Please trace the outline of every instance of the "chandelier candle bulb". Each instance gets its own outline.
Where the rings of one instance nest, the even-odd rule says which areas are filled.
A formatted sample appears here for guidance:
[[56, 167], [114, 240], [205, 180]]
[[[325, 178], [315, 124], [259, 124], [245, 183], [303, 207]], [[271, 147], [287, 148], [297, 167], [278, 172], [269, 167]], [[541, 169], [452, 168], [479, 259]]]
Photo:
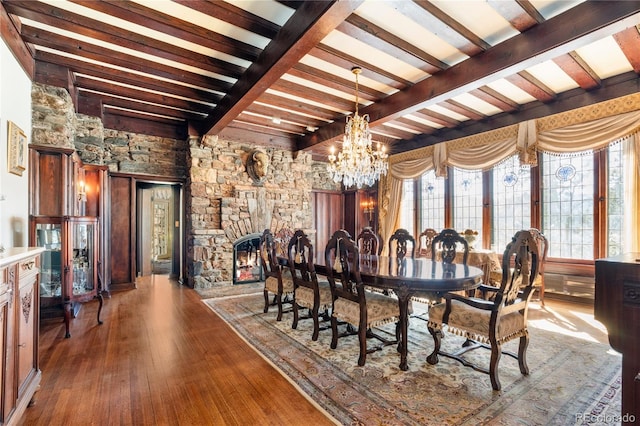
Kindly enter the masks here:
[[347, 188], [354, 185], [358, 188], [365, 186], [372, 186], [382, 175], [386, 175], [388, 169], [387, 156], [384, 146], [378, 142], [375, 151], [372, 146], [372, 138], [369, 127], [369, 118], [368, 114], [360, 116], [358, 112], [359, 99], [358, 92], [358, 76], [361, 72], [360, 67], [353, 67], [352, 72], [356, 75], [355, 96], [356, 100], [354, 114], [346, 119], [345, 133], [343, 139], [342, 150], [335, 156], [333, 146], [329, 157], [328, 171], [335, 182], [342, 182]]

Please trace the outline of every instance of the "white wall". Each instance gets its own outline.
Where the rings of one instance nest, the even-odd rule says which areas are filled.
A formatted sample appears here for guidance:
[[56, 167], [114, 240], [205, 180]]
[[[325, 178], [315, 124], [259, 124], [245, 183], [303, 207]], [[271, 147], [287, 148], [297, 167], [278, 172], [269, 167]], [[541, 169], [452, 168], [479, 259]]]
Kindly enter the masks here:
[[31, 88], [32, 84], [29, 77], [20, 66], [3, 40], [0, 38], [0, 201], [0, 245], [7, 247], [20, 247], [28, 245], [28, 210], [29, 172], [28, 168], [19, 176], [8, 172], [7, 157], [7, 122], [11, 121], [18, 125], [25, 133], [29, 142], [31, 141]]

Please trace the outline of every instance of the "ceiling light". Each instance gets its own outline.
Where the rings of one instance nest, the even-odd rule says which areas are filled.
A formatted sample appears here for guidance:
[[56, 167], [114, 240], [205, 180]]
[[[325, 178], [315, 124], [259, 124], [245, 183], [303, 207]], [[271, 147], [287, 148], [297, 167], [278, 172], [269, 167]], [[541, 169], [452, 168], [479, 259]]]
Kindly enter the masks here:
[[376, 150], [372, 148], [371, 134], [369, 128], [369, 114], [359, 116], [358, 111], [359, 100], [358, 93], [358, 76], [362, 70], [355, 66], [352, 70], [356, 77], [355, 91], [356, 95], [355, 111], [352, 117], [347, 117], [342, 147], [342, 151], [335, 155], [335, 149], [331, 146], [331, 153], [328, 157], [330, 162], [328, 166], [328, 171], [335, 182], [342, 182], [346, 188], [354, 185], [358, 188], [373, 185], [382, 175], [386, 175], [388, 168], [387, 155], [383, 146], [379, 143]]

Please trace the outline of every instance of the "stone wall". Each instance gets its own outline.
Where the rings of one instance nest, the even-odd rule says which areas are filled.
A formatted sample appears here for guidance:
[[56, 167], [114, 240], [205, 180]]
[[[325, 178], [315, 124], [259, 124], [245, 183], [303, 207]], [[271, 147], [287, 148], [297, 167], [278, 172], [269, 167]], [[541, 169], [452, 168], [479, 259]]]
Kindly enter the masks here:
[[[85, 164], [108, 165], [110, 171], [173, 178], [186, 178], [185, 193], [185, 229], [187, 253], [187, 279], [190, 286], [201, 288], [232, 284], [233, 243], [242, 236], [269, 228], [275, 232], [282, 228], [301, 228], [312, 232], [311, 196], [312, 190], [339, 190], [340, 186], [332, 181], [326, 171], [326, 163], [313, 161], [310, 154], [301, 152], [294, 156], [292, 152], [265, 147], [259, 147], [210, 136], [182, 141], [105, 129], [100, 118], [74, 113], [73, 104], [67, 90], [35, 83], [32, 90], [33, 116], [32, 142], [36, 144], [75, 148]], [[246, 162], [249, 151], [256, 148], [266, 152], [270, 162], [268, 172], [263, 182], [253, 182], [246, 170]]]
[[311, 191], [318, 176], [318, 168], [308, 153], [299, 153], [294, 160], [291, 152], [275, 149], [257, 147], [267, 154], [270, 164], [264, 182], [255, 182], [246, 171], [246, 162], [249, 152], [256, 147], [237, 142], [206, 136], [202, 141], [193, 139], [190, 144], [189, 157], [190, 168], [189, 183], [190, 194], [187, 198], [187, 218], [191, 232], [187, 244], [189, 271], [189, 284], [197, 289], [230, 284], [232, 280], [233, 243], [242, 236], [253, 233], [262, 233], [266, 227], [275, 232], [282, 228], [309, 229], [312, 221], [311, 208]]

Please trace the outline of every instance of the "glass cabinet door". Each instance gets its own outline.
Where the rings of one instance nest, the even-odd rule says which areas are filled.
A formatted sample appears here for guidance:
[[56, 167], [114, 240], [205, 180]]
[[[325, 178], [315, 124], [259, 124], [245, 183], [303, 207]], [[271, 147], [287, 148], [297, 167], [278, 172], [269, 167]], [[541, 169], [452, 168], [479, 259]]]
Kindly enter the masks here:
[[63, 278], [62, 257], [62, 226], [60, 221], [53, 220], [47, 223], [35, 223], [35, 230], [36, 246], [46, 248], [42, 255], [40, 281], [40, 296], [44, 298], [62, 298], [62, 282]]
[[97, 284], [97, 250], [97, 233], [97, 219], [88, 217], [66, 217], [64, 221], [67, 250], [65, 269], [66, 274], [64, 295], [65, 301], [82, 302], [89, 300], [96, 296]]
[[95, 232], [95, 226], [93, 222], [71, 222], [70, 224], [72, 263], [72, 299], [76, 296], [82, 296], [94, 292], [96, 283], [94, 282], [95, 270], [94, 258], [95, 252], [94, 248]]

